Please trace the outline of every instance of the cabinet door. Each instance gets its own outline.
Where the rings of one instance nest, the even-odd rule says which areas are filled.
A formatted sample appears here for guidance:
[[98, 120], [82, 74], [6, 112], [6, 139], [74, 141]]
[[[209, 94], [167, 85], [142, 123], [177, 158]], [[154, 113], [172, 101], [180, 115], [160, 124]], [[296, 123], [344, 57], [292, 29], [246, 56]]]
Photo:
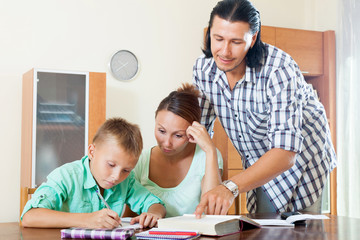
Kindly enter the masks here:
[[274, 27], [266, 26], [262, 26], [261, 29], [261, 39], [262, 41], [271, 45], [276, 46], [276, 28]]
[[45, 180], [47, 175], [55, 168], [65, 163], [79, 159], [86, 154], [88, 143], [90, 143], [96, 131], [105, 120], [106, 102], [106, 73], [82, 72], [72, 72], [32, 69], [23, 75], [22, 127], [21, 160], [21, 187], [33, 187], [38, 186]]
[[87, 138], [88, 106], [88, 73], [62, 73], [46, 71], [35, 71], [35, 80], [36, 100], [34, 103], [35, 116], [34, 127], [34, 137], [35, 143], [33, 147], [34, 156], [33, 165], [35, 180], [32, 185], [38, 186], [46, 180], [46, 176], [54, 169], [64, 164], [81, 158], [86, 152], [88, 143]]
[[276, 46], [289, 54], [296, 61], [304, 75], [313, 76], [323, 75], [323, 33], [321, 32], [302, 30], [282, 28], [276, 28]]
[[290, 55], [297, 63], [305, 76], [319, 76], [323, 74], [323, 67], [324, 63], [323, 56], [323, 33], [321, 32], [304, 30], [283, 28], [264, 26], [262, 26], [261, 37], [262, 41], [271, 45], [273, 45], [281, 49]]

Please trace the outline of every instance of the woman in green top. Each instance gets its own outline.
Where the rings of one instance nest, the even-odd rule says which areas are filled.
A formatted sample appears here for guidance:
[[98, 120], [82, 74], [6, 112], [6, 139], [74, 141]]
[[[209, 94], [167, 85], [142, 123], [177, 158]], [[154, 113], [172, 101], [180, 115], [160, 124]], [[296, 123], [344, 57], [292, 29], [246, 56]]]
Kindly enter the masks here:
[[162, 100], [155, 113], [155, 135], [158, 145], [143, 151], [137, 164], [134, 170], [135, 178], [144, 186], [164, 202], [167, 212], [166, 217], [182, 215], [186, 213], [190, 214], [194, 213], [195, 209], [199, 202], [202, 194], [208, 191], [221, 183], [221, 179], [220, 175], [223, 164], [221, 154], [216, 148], [204, 126], [199, 124], [200, 118], [200, 108], [198, 102], [198, 92], [195, 87], [189, 84], [185, 84], [176, 91], [171, 92], [166, 98]]

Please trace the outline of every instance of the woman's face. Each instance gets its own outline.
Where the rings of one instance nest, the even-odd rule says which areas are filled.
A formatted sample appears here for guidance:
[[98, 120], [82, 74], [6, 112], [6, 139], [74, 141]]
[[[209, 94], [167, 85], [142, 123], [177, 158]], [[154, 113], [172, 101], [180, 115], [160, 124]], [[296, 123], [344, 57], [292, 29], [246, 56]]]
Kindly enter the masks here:
[[165, 110], [162, 110], [157, 113], [155, 120], [155, 137], [157, 141], [158, 145], [161, 150], [165, 155], [172, 156], [177, 154], [181, 152], [185, 149], [189, 142], [186, 133], [187, 128], [191, 125], [188, 121], [181, 117], [169, 111]]

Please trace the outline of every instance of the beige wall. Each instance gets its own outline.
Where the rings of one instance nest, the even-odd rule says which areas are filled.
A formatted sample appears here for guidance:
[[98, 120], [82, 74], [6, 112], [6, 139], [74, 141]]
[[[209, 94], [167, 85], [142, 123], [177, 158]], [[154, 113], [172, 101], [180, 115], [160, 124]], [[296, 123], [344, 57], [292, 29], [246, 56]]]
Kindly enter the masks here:
[[[49, 69], [107, 72], [107, 117], [121, 116], [140, 125], [143, 135], [146, 148], [156, 144], [153, 137], [154, 111], [161, 99], [183, 82], [191, 82], [192, 66], [197, 56], [201, 55], [202, 29], [206, 26], [210, 12], [218, 0], [108, 0], [104, 1], [86, 0], [34, 0], [30, 1], [24, 0], [0, 0], [1, 5], [0, 12], [0, 108], [2, 112], [0, 120], [0, 129], [2, 136], [0, 140], [1, 157], [0, 162], [0, 180], [2, 189], [0, 222], [17, 221], [19, 213], [20, 148], [21, 131], [21, 100], [22, 74], [34, 67]], [[253, 0], [255, 6], [260, 10], [264, 25], [317, 30], [336, 29], [336, 0], [301, 1], [285, 0], [266, 1], [262, 0]], [[124, 83], [114, 80], [108, 70], [108, 63], [112, 54], [119, 49], [128, 49], [137, 54], [141, 65], [140, 73], [134, 81]], [[327, 4], [327, 15], [323, 11], [323, 4]]]

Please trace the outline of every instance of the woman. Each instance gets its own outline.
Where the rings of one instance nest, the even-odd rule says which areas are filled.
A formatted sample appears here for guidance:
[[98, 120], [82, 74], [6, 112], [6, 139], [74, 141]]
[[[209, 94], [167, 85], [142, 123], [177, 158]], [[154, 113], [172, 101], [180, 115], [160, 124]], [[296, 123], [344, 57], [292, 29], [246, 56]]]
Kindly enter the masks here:
[[187, 84], [183, 84], [183, 86], [176, 91], [171, 92], [166, 98], [162, 100], [155, 113], [155, 135], [158, 145], [143, 151], [137, 164], [134, 170], [135, 177], [138, 181], [155, 195], [164, 201], [167, 212], [166, 217], [177, 216], [187, 213], [194, 213], [196, 207], [199, 203], [201, 195], [220, 184], [221, 180], [220, 174], [223, 166], [222, 158], [220, 153], [216, 148], [204, 126], [199, 124], [200, 118], [200, 108], [198, 102], [199, 93], [194, 86]]

